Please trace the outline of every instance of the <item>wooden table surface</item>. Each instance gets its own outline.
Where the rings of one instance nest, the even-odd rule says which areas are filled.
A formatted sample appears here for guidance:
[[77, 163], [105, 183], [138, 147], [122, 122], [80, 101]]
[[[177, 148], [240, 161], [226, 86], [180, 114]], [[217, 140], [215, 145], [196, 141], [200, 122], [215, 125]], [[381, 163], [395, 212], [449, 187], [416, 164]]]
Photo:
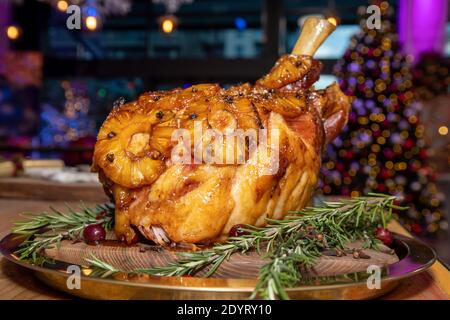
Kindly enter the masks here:
[[73, 183], [63, 183], [27, 177], [16, 177], [12, 178], [0, 178], [0, 198], [13, 199], [36, 200], [59, 201], [75, 201], [98, 202], [100, 203], [108, 201], [108, 197], [106, 196], [102, 186], [100, 183], [89, 183], [85, 182]]
[[[8, 261], [2, 257], [0, 260], [0, 299], [72, 299], [73, 297], [56, 291], [39, 282], [27, 269], [18, 266]], [[428, 271], [415, 276], [407, 281], [403, 281], [395, 290], [380, 299], [403, 299], [407, 300], [411, 299], [428, 300], [439, 299], [446, 300], [450, 298], [450, 273], [440, 262], [436, 262]], [[19, 214], [23, 212], [41, 212], [47, 210], [50, 204], [57, 208], [64, 208], [66, 202], [50, 201], [0, 199], [0, 237], [6, 236], [12, 226], [12, 222], [20, 218]], [[390, 229], [400, 234], [409, 235], [398, 223], [395, 222], [390, 225]], [[78, 203], [69, 203], [67, 203], [75, 208]]]

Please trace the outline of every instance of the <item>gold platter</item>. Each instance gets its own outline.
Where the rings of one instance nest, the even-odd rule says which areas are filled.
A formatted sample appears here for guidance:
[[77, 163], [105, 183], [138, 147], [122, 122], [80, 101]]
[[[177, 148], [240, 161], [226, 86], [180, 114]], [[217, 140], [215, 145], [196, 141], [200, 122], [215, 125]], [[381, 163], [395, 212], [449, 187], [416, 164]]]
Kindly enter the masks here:
[[[144, 275], [134, 275], [118, 274], [104, 278], [92, 275], [92, 269], [85, 266], [79, 266], [81, 273], [79, 289], [68, 289], [67, 280], [72, 274], [66, 270], [70, 264], [60, 261], [56, 261], [38, 266], [17, 259], [14, 252], [23, 240], [20, 236], [10, 234], [0, 241], [0, 252], [9, 260], [16, 264], [31, 270], [38, 278], [53, 288], [79, 297], [91, 299], [232, 299], [247, 299], [253, 290], [257, 279], [206, 278], [194, 277], [156, 277]], [[394, 234], [395, 238], [394, 250], [400, 260], [396, 263], [381, 268], [380, 288], [369, 289], [367, 279], [372, 275], [366, 272], [361, 272], [331, 276], [321, 276], [307, 277], [296, 287], [287, 289], [290, 299], [372, 299], [385, 294], [395, 288], [399, 282], [424, 271], [436, 261], [435, 251], [419, 240]]]

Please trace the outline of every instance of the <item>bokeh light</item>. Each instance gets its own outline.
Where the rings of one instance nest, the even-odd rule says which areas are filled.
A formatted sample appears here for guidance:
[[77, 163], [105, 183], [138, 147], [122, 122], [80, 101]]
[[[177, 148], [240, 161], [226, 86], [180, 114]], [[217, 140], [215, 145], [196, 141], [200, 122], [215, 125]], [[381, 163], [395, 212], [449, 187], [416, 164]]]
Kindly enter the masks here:
[[88, 16], [85, 21], [86, 27], [87, 29], [92, 31], [96, 30], [98, 26], [98, 22], [96, 17], [94, 16]]
[[161, 26], [161, 28], [164, 33], [169, 33], [173, 32], [174, 28], [174, 22], [170, 19], [166, 18], [162, 21]]
[[16, 40], [20, 37], [21, 33], [21, 31], [19, 27], [18, 26], [10, 25], [12, 26], [8, 26], [6, 30], [7, 37], [11, 40]]
[[448, 127], [446, 126], [440, 126], [438, 130], [439, 134], [442, 135], [447, 135], [449, 130], [448, 131]]
[[66, 12], [68, 7], [68, 2], [64, 0], [61, 0], [57, 2], [57, 9], [62, 12]]

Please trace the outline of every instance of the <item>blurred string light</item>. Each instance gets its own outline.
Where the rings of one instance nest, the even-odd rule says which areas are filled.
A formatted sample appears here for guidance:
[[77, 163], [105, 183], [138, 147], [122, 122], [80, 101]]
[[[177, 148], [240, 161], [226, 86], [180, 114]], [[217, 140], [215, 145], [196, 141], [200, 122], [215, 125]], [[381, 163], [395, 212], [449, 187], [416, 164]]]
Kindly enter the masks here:
[[11, 25], [6, 28], [6, 33], [7, 37], [11, 40], [16, 40], [20, 37], [22, 32], [20, 27], [13, 25]]
[[90, 5], [85, 7], [83, 12], [86, 17], [84, 21], [86, 29], [90, 31], [94, 31], [98, 29], [99, 28], [100, 20], [100, 15], [97, 8], [90, 1]]
[[167, 15], [160, 18], [160, 27], [162, 32], [168, 34], [172, 33], [174, 31], [178, 24], [178, 20], [175, 16], [171, 15]]
[[174, 27], [174, 22], [169, 19], [164, 19], [162, 23], [162, 29], [164, 33], [171, 33], [173, 31]]
[[439, 134], [445, 136], [443, 135], [447, 135], [449, 131], [448, 127], [446, 126], [440, 126], [438, 130]]
[[159, 18], [159, 23], [161, 31], [166, 34], [171, 34], [178, 26], [178, 19], [173, 15], [177, 12], [181, 5], [186, 4], [191, 4], [194, 0], [151, 0], [155, 4], [161, 4], [165, 6], [167, 14]]
[[57, 9], [62, 12], [66, 12], [68, 8], [69, 5], [67, 1], [63, 0], [59, 0], [56, 5]]
[[246, 29], [247, 27], [247, 21], [242, 17], [236, 17], [234, 22], [236, 29], [237, 29], [241, 31]]
[[88, 16], [85, 21], [86, 28], [91, 31], [95, 31], [96, 30], [98, 26], [98, 22], [97, 17], [93, 16]]

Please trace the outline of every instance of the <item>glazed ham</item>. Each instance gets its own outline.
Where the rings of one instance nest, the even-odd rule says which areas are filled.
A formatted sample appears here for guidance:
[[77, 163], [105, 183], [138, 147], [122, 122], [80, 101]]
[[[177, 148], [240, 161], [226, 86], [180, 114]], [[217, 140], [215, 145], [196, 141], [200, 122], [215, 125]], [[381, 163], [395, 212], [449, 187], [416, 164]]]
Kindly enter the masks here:
[[182, 243], [207, 243], [226, 239], [231, 228], [237, 224], [264, 225], [267, 219], [282, 219], [290, 210], [298, 210], [307, 205], [316, 186], [321, 162], [321, 153], [325, 145], [336, 137], [346, 123], [350, 105], [350, 99], [342, 93], [336, 83], [323, 90], [315, 90], [313, 86], [320, 74], [321, 64], [312, 58], [314, 52], [334, 27], [324, 20], [310, 19], [306, 24], [293, 54], [282, 56], [269, 73], [252, 85], [246, 84], [224, 89], [214, 84], [196, 85], [186, 89], [144, 93], [135, 101], [113, 108], [100, 130], [94, 153], [93, 168], [97, 171], [106, 191], [116, 204], [115, 230], [118, 238], [128, 243], [137, 241], [137, 232], [159, 244]]

